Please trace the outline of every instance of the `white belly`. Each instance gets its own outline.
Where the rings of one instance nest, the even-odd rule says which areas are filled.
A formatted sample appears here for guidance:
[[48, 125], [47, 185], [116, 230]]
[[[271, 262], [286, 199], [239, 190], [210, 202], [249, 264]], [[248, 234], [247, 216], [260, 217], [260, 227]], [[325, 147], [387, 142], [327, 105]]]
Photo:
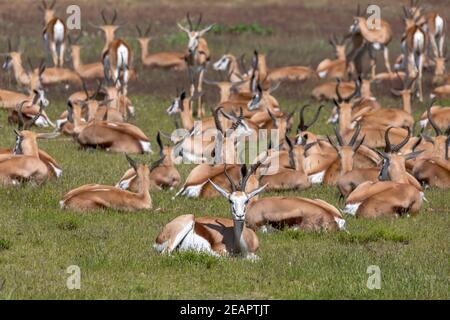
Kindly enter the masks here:
[[139, 141], [142, 148], [144, 152], [150, 153], [152, 152], [151, 147], [151, 143], [147, 141], [143, 141], [141, 140]]
[[189, 197], [195, 198], [199, 197], [202, 188], [206, 182], [205, 183], [197, 185], [191, 186], [186, 187], [183, 192], [182, 195]]
[[428, 124], [428, 119], [423, 119], [425, 120], [420, 120], [419, 123], [421, 128], [425, 128]]
[[195, 230], [191, 230], [186, 236], [181, 243], [179, 247], [180, 252], [181, 251], [187, 251], [191, 250], [200, 252], [213, 253], [213, 251], [211, 247], [211, 244], [204, 238], [198, 235], [193, 231]]

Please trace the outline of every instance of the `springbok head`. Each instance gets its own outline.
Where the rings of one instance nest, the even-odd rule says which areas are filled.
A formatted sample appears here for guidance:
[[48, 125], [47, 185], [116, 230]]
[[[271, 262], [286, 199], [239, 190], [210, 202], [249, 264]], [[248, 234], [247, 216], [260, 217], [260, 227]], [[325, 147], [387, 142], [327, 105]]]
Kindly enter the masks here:
[[229, 54], [224, 54], [220, 59], [213, 64], [213, 69], [217, 71], [224, 71], [228, 70], [231, 60], [231, 58]]
[[406, 172], [405, 165], [405, 161], [414, 159], [421, 154], [423, 150], [419, 151], [415, 151], [405, 154], [402, 153], [401, 150], [408, 142], [411, 137], [411, 130], [412, 129], [408, 128], [408, 133], [403, 141], [396, 145], [391, 143], [389, 137], [389, 132], [393, 127], [388, 127], [385, 133], [385, 147], [384, 151], [379, 151], [374, 149], [383, 159], [382, 167], [380, 171], [379, 180], [381, 181], [396, 180], [396, 177], [402, 175]]
[[114, 39], [116, 31], [124, 25], [122, 24], [115, 24], [117, 17], [117, 11], [118, 10], [114, 9], [113, 14], [110, 20], [107, 19], [105, 10], [104, 8], [101, 12], [102, 22], [103, 20], [103, 25], [97, 25], [90, 23], [90, 25], [94, 27], [103, 31], [104, 32], [107, 44]]
[[405, 26], [405, 30], [407, 30], [412, 27], [418, 24], [421, 17], [420, 14], [420, 7], [415, 6], [412, 2], [411, 0], [411, 7], [409, 8], [405, 8], [407, 7], [403, 5], [402, 7], [404, 15], [403, 20], [404, 18]]
[[246, 210], [248, 204], [251, 199], [260, 193], [266, 188], [268, 184], [262, 186], [257, 188], [250, 192], [246, 192], [246, 186], [247, 182], [250, 177], [254, 173], [261, 163], [259, 162], [251, 166], [251, 169], [247, 173], [242, 179], [240, 186], [240, 190], [238, 192], [238, 188], [231, 177], [229, 175], [225, 165], [225, 174], [230, 183], [231, 187], [231, 193], [230, 193], [221, 187], [210, 180], [209, 181], [218, 192], [226, 198], [229, 202], [231, 206], [231, 213], [234, 221], [245, 221]]
[[46, 23], [47, 23], [54, 18], [55, 14], [54, 5], [55, 7], [56, 1], [57, 0], [53, 0], [49, 5], [45, 0], [42, 0], [41, 5], [40, 4], [38, 8], [43, 12], [44, 12], [44, 18]]
[[356, 97], [361, 95], [361, 87], [362, 81], [360, 77], [355, 80], [355, 90], [350, 94], [346, 97], [342, 96], [339, 89], [341, 82], [338, 78], [335, 90], [337, 99], [333, 99], [333, 102], [336, 108], [337, 112], [336, 116], [332, 116], [328, 121], [334, 123], [342, 121], [341, 117], [345, 114], [349, 118], [344, 121], [351, 121], [350, 117], [351, 115], [351, 111], [353, 107], [352, 99]]
[[335, 149], [340, 159], [341, 163], [341, 167], [343, 171], [348, 172], [353, 169], [353, 158], [355, 154], [364, 141], [365, 137], [364, 135], [359, 141], [357, 140], [361, 129], [360, 125], [358, 123], [357, 127], [348, 144], [345, 144], [343, 137], [342, 137], [338, 128], [334, 127], [335, 132], [338, 145], [336, 145], [334, 141], [327, 135], [327, 138], [329, 142]]
[[349, 38], [344, 36], [341, 40], [338, 39], [336, 35], [336, 34], [333, 33], [332, 37], [330, 37], [329, 42], [335, 51], [336, 58], [339, 59], [345, 59], [346, 57], [346, 48], [347, 42], [349, 39]]
[[399, 90], [392, 88], [391, 89], [391, 93], [396, 96], [399, 96], [404, 98], [409, 99], [413, 97], [413, 93], [412, 89], [415, 82], [418, 76], [417, 74], [414, 78], [409, 79], [408, 75], [406, 72], [403, 81], [399, 73], [397, 71], [397, 78], [402, 84], [402, 88]]
[[135, 160], [131, 158], [128, 154], [125, 154], [127, 160], [131, 167], [133, 168], [137, 175], [138, 179], [138, 183], [141, 188], [143, 186], [142, 185], [146, 183], [148, 184], [149, 182], [150, 167], [144, 163], [139, 163]]
[[432, 138], [423, 133], [422, 136], [427, 142], [431, 142], [434, 146], [434, 155], [448, 158], [448, 149], [450, 138], [450, 126], [446, 128], [445, 132], [439, 127], [433, 119], [432, 112], [431, 114], [431, 109], [436, 100], [434, 98], [430, 103], [427, 110], [427, 115], [428, 121], [435, 132], [435, 136], [436, 137]]
[[42, 59], [38, 68], [34, 68], [33, 64], [32, 64], [30, 59], [28, 57], [28, 62], [30, 69], [30, 74], [29, 72], [30, 78], [30, 86], [31, 90], [43, 90], [42, 82], [43, 80], [43, 75], [45, 71], [46, 67], [44, 60]]
[[353, 21], [349, 29], [350, 33], [355, 34], [360, 32], [360, 24], [363, 23], [364, 23], [365, 19], [362, 14], [361, 11], [360, 5], [358, 2], [355, 15], [353, 18]]
[[136, 29], [138, 34], [138, 40], [141, 44], [144, 43], [144, 44], [149, 42], [151, 40], [150, 33], [152, 28], [152, 24], [150, 22], [145, 30], [144, 30], [139, 27], [139, 25], [136, 25]]
[[0, 55], [5, 57], [4, 63], [2, 65], [3, 70], [8, 71], [13, 65], [15, 61], [16, 65], [21, 65], [22, 63], [21, 56], [21, 52], [18, 50], [13, 49], [13, 47], [10, 39], [8, 37], [7, 44], [7, 52], [3, 53], [0, 54]]
[[299, 117], [299, 123], [297, 129], [296, 145], [297, 144], [302, 144], [303, 142], [308, 143], [306, 142], [311, 142], [312, 140], [316, 141], [317, 140], [316, 136], [310, 132], [306, 131], [318, 120], [320, 112], [324, 105], [320, 105], [317, 111], [312, 120], [308, 123], [305, 122], [304, 112], [307, 107], [309, 107], [308, 103], [307, 105], [302, 106], [300, 110]]
[[238, 116], [233, 113], [230, 114], [225, 112], [220, 107], [220, 112], [224, 117], [233, 122], [231, 128], [236, 136], [247, 136], [252, 135], [253, 131], [249, 126], [243, 114], [243, 109], [241, 106], [239, 116]]
[[190, 13], [188, 12], [186, 17], [189, 25], [189, 29], [183, 26], [179, 23], [177, 24], [179, 28], [187, 34], [189, 38], [188, 47], [189, 54], [193, 55], [196, 51], [199, 44], [199, 39], [202, 37], [209, 31], [214, 27], [214, 23], [205, 28], [200, 30], [199, 29], [201, 22], [202, 18], [202, 14], [200, 12], [199, 18], [197, 22], [195, 27], [194, 27], [190, 17]]
[[167, 109], [166, 111], [168, 115], [174, 115], [183, 111], [184, 109], [184, 104], [186, 97], [186, 93], [184, 90], [178, 95], [177, 93], [177, 97], [173, 100], [171, 104]]

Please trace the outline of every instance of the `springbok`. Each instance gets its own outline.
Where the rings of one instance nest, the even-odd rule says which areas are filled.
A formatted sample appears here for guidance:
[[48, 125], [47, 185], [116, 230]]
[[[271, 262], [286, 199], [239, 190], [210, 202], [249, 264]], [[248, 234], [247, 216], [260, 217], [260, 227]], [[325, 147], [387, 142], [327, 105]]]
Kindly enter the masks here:
[[[186, 62], [189, 70], [193, 67], [198, 66], [200, 69], [196, 89], [194, 83], [191, 87], [191, 96], [193, 96], [195, 92], [202, 93], [204, 73], [210, 60], [210, 52], [207, 43], [203, 36], [213, 28], [214, 23], [203, 29], [199, 30], [199, 27], [202, 19], [202, 15], [201, 13], [194, 29], [189, 12], [188, 12], [186, 17], [189, 25], [189, 29], [183, 26], [179, 23], [177, 24], [179, 28], [187, 34], [189, 39], [186, 58]], [[203, 117], [205, 113], [202, 103], [201, 95], [198, 96], [198, 116]]]
[[[305, 161], [305, 154], [315, 143], [307, 145], [297, 145], [294, 147], [290, 139], [286, 135], [285, 140], [288, 146], [288, 151], [273, 152], [269, 158], [262, 164], [267, 167], [260, 170], [259, 180], [261, 185], [268, 184], [267, 191], [276, 190], [302, 190], [311, 186], [311, 182], [305, 170], [304, 159]], [[287, 153], [289, 160], [289, 166], [284, 167], [281, 163], [282, 153]], [[276, 156], [278, 165], [272, 165], [272, 161]]]
[[67, 28], [64, 20], [60, 18], [55, 16], [54, 6], [57, 0], [55, 0], [48, 6], [45, 0], [42, 1], [42, 6], [38, 7], [44, 12], [44, 21], [45, 26], [43, 30], [43, 36], [46, 47], [50, 49], [52, 56], [53, 63], [55, 67], [62, 67], [64, 63], [65, 42], [67, 34]]
[[62, 83], [66, 83], [65, 89], [69, 88], [69, 83], [72, 84], [78, 88], [81, 88], [82, 84], [82, 79], [78, 73], [70, 69], [58, 67], [59, 68], [46, 68], [44, 61], [42, 59], [38, 68], [34, 68], [29, 59], [30, 69], [31, 69], [30, 80], [30, 87], [33, 89], [40, 88], [41, 86], [45, 87], [53, 85], [58, 85]]
[[[38, 158], [47, 165], [49, 177], [54, 178], [52, 177], [59, 178], [62, 174], [62, 169], [55, 159], [51, 157], [48, 153], [38, 148], [37, 139], [52, 139], [58, 136], [59, 132], [47, 133], [37, 133], [29, 130], [30, 128], [37, 119], [39, 119], [39, 114], [37, 115], [27, 123], [21, 115], [22, 114], [21, 110], [23, 106], [23, 102], [18, 106], [19, 124], [18, 130], [14, 130], [16, 135], [16, 144], [13, 150], [10, 150], [15, 154], [21, 154], [27, 156], [33, 156]], [[42, 106], [39, 111], [42, 112]]]
[[423, 197], [422, 189], [416, 179], [406, 171], [405, 165], [405, 161], [417, 157], [422, 151], [416, 151], [406, 154], [399, 153], [399, 150], [407, 143], [409, 136], [403, 142], [398, 145], [392, 145], [389, 140], [387, 132], [386, 135], [386, 145], [385, 152], [378, 151], [383, 158], [383, 164], [379, 174], [379, 181], [367, 181], [360, 184], [350, 193], [345, 203], [345, 207], [343, 212], [360, 217], [370, 218], [400, 216], [404, 214], [417, 213], [422, 205]]
[[103, 64], [100, 62], [91, 63], [87, 64], [82, 63], [80, 55], [81, 46], [77, 44], [82, 34], [81, 31], [77, 38], [71, 38], [69, 34], [68, 40], [70, 47], [70, 51], [74, 70], [79, 74], [82, 79], [103, 79], [104, 75]]
[[[31, 182], [37, 185], [41, 185], [47, 181], [53, 172], [57, 175], [56, 169], [60, 169], [54, 160], [44, 152], [39, 150], [36, 141], [38, 135], [28, 130], [39, 115], [33, 118], [31, 122], [22, 127], [25, 130], [15, 131], [16, 135], [16, 144], [13, 150], [9, 149], [3, 150], [0, 154], [0, 185], [7, 186], [13, 186], [18, 185], [24, 182]], [[41, 160], [41, 155], [44, 160]]]
[[218, 60], [213, 64], [213, 69], [217, 71], [221, 71], [226, 72], [228, 81], [232, 82], [230, 83], [240, 82], [247, 79], [248, 75], [246, 74], [246, 70], [242, 70], [237, 59], [233, 54], [229, 53], [225, 54]]
[[73, 123], [73, 134], [76, 142], [82, 147], [99, 147], [107, 151], [123, 153], [138, 153], [151, 152], [151, 145], [147, 136], [136, 126], [126, 123], [118, 123], [106, 121], [101, 121], [95, 120], [88, 123], [81, 122], [81, 105], [68, 101], [68, 113], [67, 117], [68, 121]]
[[391, 69], [389, 59], [389, 52], [388, 45], [391, 41], [393, 36], [392, 28], [388, 22], [382, 19], [379, 20], [379, 26], [369, 26], [368, 20], [360, 14], [360, 5], [358, 3], [356, 14], [350, 27], [350, 31], [353, 35], [360, 34], [363, 39], [363, 45], [367, 45], [371, 62], [370, 61], [371, 69], [371, 75], [373, 79], [376, 74], [376, 61], [373, 55], [373, 50], [383, 50], [384, 56], [384, 61], [387, 72], [391, 73]]
[[107, 50], [104, 53], [102, 58], [105, 78], [110, 82], [115, 83], [118, 85], [123, 86], [124, 95], [127, 96], [127, 89], [129, 77], [129, 70], [132, 64], [132, 54], [131, 49], [129, 45], [125, 40], [119, 39], [115, 39], [109, 43]]
[[346, 47], [347, 42], [348, 38], [344, 36], [341, 41], [338, 40], [335, 34], [328, 40], [335, 52], [335, 59], [333, 60], [327, 58], [321, 61], [316, 68], [316, 72], [319, 78], [329, 78], [327, 79], [338, 78], [343, 79], [348, 74], [347, 70]]
[[[39, 106], [42, 105], [46, 108], [49, 104], [49, 102], [45, 96], [45, 91], [41, 89], [37, 90], [34, 90], [31, 95], [26, 95], [22, 93], [6, 90], [0, 90], [0, 107], [8, 110], [9, 114], [9, 122], [15, 122], [19, 119], [16, 116], [18, 112], [15, 107], [25, 100], [25, 105], [23, 104], [23, 108], [20, 109], [25, 118], [32, 118], [39, 113]], [[34, 123], [38, 126], [42, 127], [55, 126], [46, 113], [43, 109], [39, 116]]]
[[406, 65], [406, 71], [410, 78], [416, 78], [416, 86], [418, 89], [418, 96], [421, 102], [423, 101], [422, 78], [425, 53], [428, 42], [428, 34], [418, 25], [417, 25], [413, 15], [408, 15], [408, 11], [404, 10], [405, 14], [406, 30], [401, 40], [401, 45]]
[[[320, 84], [313, 88], [311, 95], [313, 98], [320, 101], [325, 100], [329, 100], [338, 99], [336, 92], [336, 82], [325, 82], [327, 83]], [[343, 96], [348, 96], [352, 93], [357, 89], [358, 85], [355, 81], [351, 81], [347, 82], [340, 82], [340, 88], [339, 90]], [[363, 79], [362, 78], [359, 91], [360, 95], [364, 98], [368, 98], [372, 97], [371, 84], [369, 80]]]
[[[347, 138], [353, 135], [355, 122], [352, 122], [352, 109], [354, 104], [351, 101], [353, 97], [357, 94], [358, 86], [356, 84], [356, 89], [353, 93], [346, 97], [341, 95], [340, 90], [340, 82], [338, 80], [335, 88], [338, 99], [333, 101], [338, 110], [339, 118], [339, 129], [342, 136]], [[361, 132], [365, 137], [365, 145], [372, 148], [385, 147], [385, 143], [384, 134], [387, 126], [376, 123], [375, 124], [365, 125], [361, 127]], [[398, 143], [410, 134], [406, 129], [394, 127], [391, 134], [394, 143]]]
[[433, 99], [437, 97], [444, 98], [449, 98], [450, 96], [450, 77], [449, 79], [449, 83], [435, 88], [433, 89], [431, 95], [430, 93], [430, 98]]
[[[158, 132], [156, 139], [160, 149], [159, 156], [161, 157], [150, 165], [150, 191], [154, 188], [161, 189], [165, 189], [167, 188], [171, 190], [179, 184], [181, 180], [180, 175], [173, 162], [172, 157], [173, 148], [168, 146], [164, 148], [161, 138], [160, 132]], [[127, 170], [116, 186], [122, 189], [137, 192], [138, 188], [139, 188], [138, 183], [137, 175], [134, 169]]]
[[158, 68], [172, 69], [176, 71], [182, 71], [186, 70], [185, 54], [180, 52], [160, 52], [151, 54], [148, 49], [149, 45], [153, 38], [149, 36], [151, 29], [151, 25], [150, 23], [146, 30], [143, 33], [141, 29], [137, 24], [136, 27], [138, 33], [138, 37], [137, 39], [140, 45], [141, 51], [141, 61], [143, 65], [147, 67]]
[[[450, 124], [447, 128], [445, 132], [442, 131], [435, 121], [435, 117], [432, 113], [431, 104], [427, 111], [429, 122], [437, 136], [433, 139], [428, 138], [433, 145], [432, 155], [418, 159], [414, 165], [412, 172], [415, 177], [423, 184], [431, 187], [446, 188], [450, 188], [450, 164], [448, 152], [450, 141]], [[426, 138], [428, 137], [424, 136], [422, 137]]]
[[175, 250], [184, 251], [188, 250], [207, 253], [216, 256], [224, 256], [232, 254], [240, 255], [247, 259], [253, 260], [257, 260], [256, 252], [259, 247], [258, 237], [254, 231], [246, 227], [246, 209], [252, 199], [264, 190], [265, 186], [259, 187], [249, 192], [245, 191], [248, 179], [254, 170], [249, 170], [248, 175], [243, 178], [240, 191], [238, 192], [233, 180], [229, 180], [232, 189], [231, 193], [210, 180], [210, 182], [217, 191], [222, 195], [227, 198], [230, 203], [232, 219], [209, 217], [196, 217], [191, 214], [183, 215], [176, 218], [163, 227], [155, 242], [154, 247], [158, 252], [170, 254]]
[[96, 184], [87, 184], [74, 189], [65, 194], [60, 202], [61, 209], [66, 209], [81, 212], [110, 208], [116, 210], [132, 212], [140, 210], [147, 210], [152, 208], [152, 200], [149, 191], [150, 186], [149, 173], [149, 167], [145, 164], [138, 164], [126, 154], [127, 160], [136, 172], [139, 187], [136, 193], [120, 189], [112, 186]]
[[122, 27], [121, 25], [115, 25], [115, 22], [117, 18], [117, 11], [118, 10], [114, 9], [113, 15], [109, 22], [107, 18], [106, 17], [105, 9], [101, 9], [101, 16], [104, 24], [102, 25], [96, 25], [92, 23], [89, 24], [94, 27], [103, 31], [105, 38], [105, 44], [102, 50], [102, 57], [107, 50], [109, 45], [115, 38], [115, 34], [118, 29]]

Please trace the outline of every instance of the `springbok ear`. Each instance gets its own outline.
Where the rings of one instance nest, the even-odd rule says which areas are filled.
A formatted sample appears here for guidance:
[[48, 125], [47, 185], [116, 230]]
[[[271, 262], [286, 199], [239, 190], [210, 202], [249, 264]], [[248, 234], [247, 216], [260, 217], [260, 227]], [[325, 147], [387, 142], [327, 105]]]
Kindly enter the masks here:
[[204, 29], [199, 32], [199, 35], [202, 36], [211, 30], [215, 25], [216, 24], [212, 24], [210, 25]]
[[215, 189], [222, 195], [226, 198], [228, 199], [229, 197], [229, 193], [225, 190], [219, 186], [215, 184], [212, 180], [208, 179], [208, 180]]
[[254, 190], [249, 193], [248, 194], [248, 198], [250, 199], [257, 195], [265, 189], [268, 185], [268, 183]]
[[190, 33], [190, 31], [184, 27], [179, 23], [177, 23], [177, 25], [180, 29], [188, 34]]

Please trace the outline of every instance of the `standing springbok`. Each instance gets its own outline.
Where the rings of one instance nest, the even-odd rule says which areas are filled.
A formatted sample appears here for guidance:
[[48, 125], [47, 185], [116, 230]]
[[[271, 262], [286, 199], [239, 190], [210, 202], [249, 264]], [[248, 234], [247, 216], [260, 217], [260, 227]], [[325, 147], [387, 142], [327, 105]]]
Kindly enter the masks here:
[[127, 160], [136, 172], [138, 181], [139, 188], [136, 193], [120, 189], [112, 186], [96, 184], [87, 184], [74, 189], [65, 194], [60, 202], [61, 209], [66, 209], [81, 212], [104, 209], [109, 208], [122, 211], [127, 211], [132, 212], [140, 210], [147, 210], [152, 208], [152, 200], [149, 191], [150, 186], [149, 173], [149, 167], [145, 164], [138, 164], [126, 154]]
[[116, 83], [117, 86], [122, 86], [125, 97], [127, 95], [127, 91], [129, 76], [129, 70], [132, 64], [132, 52], [130, 47], [128, 43], [121, 39], [115, 39], [109, 43], [107, 50], [104, 53], [102, 58], [105, 78], [111, 83]]
[[232, 179], [228, 180], [233, 191], [229, 192], [220, 186], [209, 180], [213, 187], [230, 202], [232, 219], [213, 217], [196, 217], [191, 214], [183, 215], [176, 218], [163, 227], [155, 242], [154, 247], [158, 252], [170, 254], [175, 250], [184, 251], [188, 250], [202, 252], [216, 256], [221, 256], [233, 254], [240, 255], [247, 259], [253, 260], [257, 260], [256, 252], [259, 247], [258, 237], [254, 231], [246, 227], [246, 213], [247, 207], [252, 199], [264, 190], [265, 186], [259, 187], [249, 192], [245, 191], [248, 179], [254, 172], [254, 170], [249, 170], [248, 175], [243, 178], [240, 192]]
[[418, 96], [421, 103], [423, 100], [422, 78], [424, 61], [426, 48], [429, 40], [427, 34], [416, 22], [414, 15], [410, 15], [407, 10], [404, 10], [406, 17], [405, 15], [406, 30], [401, 40], [401, 47], [403, 52], [405, 64], [406, 62], [406, 72], [410, 78], [416, 78], [415, 85], [418, 89]]
[[146, 30], [143, 33], [141, 29], [137, 24], [136, 27], [138, 33], [138, 37], [137, 39], [140, 45], [141, 49], [141, 61], [144, 66], [148, 67], [157, 68], [172, 69], [176, 71], [182, 71], [186, 70], [185, 54], [180, 52], [167, 52], [149, 53], [149, 43], [153, 40], [149, 35], [152, 26], [150, 23]]
[[[207, 43], [203, 36], [213, 28], [214, 24], [212, 24], [205, 28], [200, 30], [199, 29], [202, 18], [202, 14], [201, 13], [195, 27], [195, 29], [192, 23], [189, 12], [188, 12], [186, 17], [189, 25], [189, 29], [183, 26], [179, 23], [177, 24], [179, 28], [187, 34], [189, 39], [186, 58], [186, 62], [189, 70], [193, 67], [199, 67], [200, 69], [196, 89], [193, 81], [191, 88], [191, 96], [193, 96], [195, 92], [202, 93], [204, 73], [206, 69], [206, 67], [210, 60], [210, 52]], [[202, 103], [201, 95], [198, 96], [198, 116], [203, 117], [205, 113]]]
[[57, 0], [55, 0], [48, 6], [45, 0], [42, 1], [42, 6], [38, 7], [44, 12], [44, 26], [43, 33], [44, 43], [46, 47], [50, 49], [52, 56], [53, 63], [55, 67], [62, 67], [64, 63], [65, 44], [67, 33], [67, 28], [63, 19], [55, 16], [54, 6]]
[[376, 61], [373, 55], [373, 50], [383, 50], [385, 66], [388, 73], [391, 73], [391, 68], [389, 60], [389, 51], [388, 46], [392, 39], [393, 35], [392, 29], [390, 25], [387, 21], [380, 19], [379, 23], [379, 27], [370, 27], [367, 19], [361, 15], [359, 3], [358, 3], [356, 14], [350, 27], [350, 32], [355, 36], [359, 33], [363, 39], [363, 45], [367, 45], [371, 62], [371, 77], [375, 79], [376, 71]]

